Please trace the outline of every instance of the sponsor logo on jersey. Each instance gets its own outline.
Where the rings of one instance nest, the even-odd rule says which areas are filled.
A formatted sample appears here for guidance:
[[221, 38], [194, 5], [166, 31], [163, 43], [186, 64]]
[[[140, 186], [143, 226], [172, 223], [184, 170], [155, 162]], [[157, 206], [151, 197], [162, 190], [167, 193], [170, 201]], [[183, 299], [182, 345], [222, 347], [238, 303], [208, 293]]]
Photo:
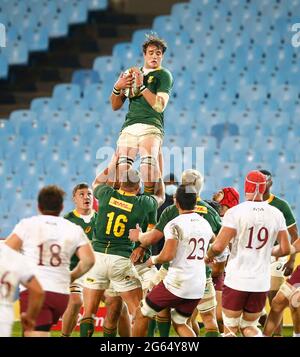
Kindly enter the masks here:
[[133, 207], [133, 204], [126, 202], [122, 200], [117, 199], [113, 197], [111, 197], [109, 203], [109, 205], [126, 211], [129, 212], [131, 212]]
[[194, 212], [199, 213], [207, 214], [208, 210], [207, 212], [207, 207], [203, 206], [200, 206], [196, 205], [194, 211]]
[[91, 231], [92, 227], [90, 226], [89, 226], [85, 228], [85, 233], [87, 234]]
[[149, 76], [149, 77], [147, 81], [148, 84], [152, 83], [154, 79], [154, 76]]

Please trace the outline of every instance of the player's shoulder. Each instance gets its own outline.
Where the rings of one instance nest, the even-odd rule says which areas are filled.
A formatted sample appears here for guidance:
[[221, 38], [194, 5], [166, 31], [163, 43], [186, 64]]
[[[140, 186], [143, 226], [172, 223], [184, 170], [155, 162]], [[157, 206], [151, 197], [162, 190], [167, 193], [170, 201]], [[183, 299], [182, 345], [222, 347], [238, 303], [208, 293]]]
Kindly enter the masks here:
[[105, 185], [99, 185], [95, 188], [93, 193], [96, 198], [99, 198], [99, 196], [102, 196], [106, 194], [111, 194], [117, 191], [115, 189], [108, 185], [104, 184]]
[[[275, 195], [273, 195], [273, 199], [272, 199], [270, 207], [271, 206], [277, 207], [279, 209], [291, 209], [289, 203], [285, 200]], [[273, 205], [272, 204], [273, 202]]]
[[173, 76], [171, 72], [166, 68], [165, 67], [161, 67], [158, 71], [158, 74], [162, 76], [170, 78], [172, 80], [173, 80]]
[[68, 220], [69, 220], [75, 217], [74, 212], [72, 211], [68, 212], [63, 216], [63, 217]]
[[137, 200], [143, 205], [146, 205], [151, 208], [153, 207], [157, 208], [158, 203], [155, 197], [151, 195], [146, 195], [142, 194], [144, 195], [137, 196]]

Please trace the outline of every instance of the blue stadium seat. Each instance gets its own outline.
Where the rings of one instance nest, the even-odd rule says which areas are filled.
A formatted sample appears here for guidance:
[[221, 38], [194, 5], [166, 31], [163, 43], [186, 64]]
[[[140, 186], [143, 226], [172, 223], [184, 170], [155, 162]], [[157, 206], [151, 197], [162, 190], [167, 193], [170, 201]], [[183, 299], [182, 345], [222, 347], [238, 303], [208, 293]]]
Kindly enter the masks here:
[[234, 123], [227, 122], [225, 123], [214, 124], [211, 128], [210, 135], [215, 136], [217, 140], [219, 143], [223, 140], [224, 137], [229, 136], [235, 136], [239, 135], [239, 130], [238, 126]]
[[82, 94], [87, 85], [88, 86], [93, 83], [99, 83], [100, 79], [98, 72], [94, 70], [83, 69], [81, 70], [77, 70], [73, 72], [71, 82], [80, 86]]
[[50, 97], [39, 97], [41, 98], [36, 98], [31, 101], [30, 108], [31, 110], [36, 112], [38, 118], [42, 118], [43, 115], [49, 111], [56, 110], [57, 108], [57, 104], [56, 100]]
[[17, 41], [13, 41], [9, 46], [6, 47], [4, 52], [7, 58], [9, 64], [15, 65], [26, 64], [28, 60], [28, 47], [26, 43], [24, 41], [20, 40], [15, 40]]
[[165, 37], [167, 33], [172, 33], [172, 34], [180, 31], [180, 24], [177, 22], [175, 18], [169, 15], [159, 15], [161, 16], [156, 16], [153, 22], [152, 26], [153, 30]]
[[132, 66], [136, 63], [135, 62], [140, 55], [141, 49], [138, 47], [134, 45], [129, 42], [122, 42], [124, 43], [119, 43], [113, 46], [113, 57], [115, 57], [119, 58], [122, 64], [127, 68]]
[[25, 31], [23, 37], [23, 38], [26, 42], [29, 50], [32, 51], [45, 51], [48, 49], [49, 41], [49, 37], [47, 29], [45, 28], [37, 27], [39, 28], [31, 28]]
[[149, 35], [154, 32], [152, 31], [154, 30], [148, 28], [146, 29], [141, 29], [134, 31], [134, 32], [132, 36], [132, 43], [137, 47], [142, 45], [146, 40], [146, 35]]
[[61, 37], [67, 35], [68, 31], [68, 23], [65, 14], [61, 12], [62, 13], [56, 13], [52, 16], [50, 15], [47, 19], [45, 24], [50, 37], [55, 38]]
[[236, 163], [224, 162], [220, 162], [212, 165], [209, 169], [209, 173], [211, 176], [218, 177], [223, 177], [221, 178], [230, 177], [235, 178], [239, 176], [239, 169], [237, 164]]
[[0, 80], [1, 78], [3, 79], [7, 78], [8, 74], [8, 63], [6, 58], [1, 52], [0, 55]]
[[108, 4], [108, 0], [88, 0], [88, 9], [91, 10], [105, 10], [107, 8]]
[[[70, 24], [74, 24], [83, 23], [87, 21], [88, 10], [86, 1], [82, 1], [78, 2], [79, 1], [73, 1], [74, 2], [71, 2], [69, 8], [67, 5], [66, 10], [66, 11], [68, 15], [68, 23]], [[69, 3], [64, 3], [63, 7], [64, 6]]]
[[108, 98], [105, 93], [102, 84], [90, 84], [85, 88], [84, 93], [84, 97], [87, 103], [90, 110], [95, 110], [95, 111], [99, 110], [103, 110], [103, 107], [108, 100]]
[[53, 98], [56, 100], [60, 107], [64, 109], [68, 108], [69, 104], [73, 101], [80, 98], [80, 86], [76, 84], [57, 84], [59, 85], [55, 85], [53, 92]]
[[106, 73], [112, 73], [117, 77], [121, 72], [121, 71], [125, 69], [122, 65], [120, 60], [118, 57], [114, 56], [102, 56], [95, 58], [95, 59], [93, 63], [93, 69], [97, 71], [102, 81], [105, 76]]

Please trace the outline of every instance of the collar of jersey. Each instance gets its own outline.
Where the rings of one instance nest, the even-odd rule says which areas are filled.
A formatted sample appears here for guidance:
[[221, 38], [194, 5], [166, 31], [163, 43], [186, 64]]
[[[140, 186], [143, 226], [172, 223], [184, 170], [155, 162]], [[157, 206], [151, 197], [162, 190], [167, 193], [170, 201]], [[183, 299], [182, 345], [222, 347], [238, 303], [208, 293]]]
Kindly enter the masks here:
[[136, 196], [136, 194], [134, 193], [129, 192], [119, 189], [118, 192], [119, 193], [122, 195], [127, 196]]
[[274, 194], [270, 194], [270, 196], [267, 201], [267, 203], [271, 203], [275, 197], [275, 195]]
[[197, 196], [197, 203], [203, 200], [201, 198], [200, 196]]
[[[147, 74], [144, 74], [146, 76], [151, 73], [155, 71], [161, 70], [162, 68], [163, 67], [159, 67], [155, 69], [149, 69], [151, 70], [147, 69]], [[144, 73], [144, 67], [141, 68], [143, 69], [141, 69], [143, 73]]]
[[[81, 218], [81, 216], [75, 208], [73, 211], [73, 213], [76, 217]], [[93, 211], [92, 209], [91, 214], [94, 213], [94, 209]]]

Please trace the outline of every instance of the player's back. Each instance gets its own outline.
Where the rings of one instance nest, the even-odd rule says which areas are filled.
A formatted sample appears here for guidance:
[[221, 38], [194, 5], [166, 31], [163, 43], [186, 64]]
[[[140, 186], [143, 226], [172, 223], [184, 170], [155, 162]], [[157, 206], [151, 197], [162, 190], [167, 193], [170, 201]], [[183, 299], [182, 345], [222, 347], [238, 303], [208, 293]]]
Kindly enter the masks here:
[[22, 248], [23, 254], [36, 264], [36, 275], [45, 291], [51, 291], [65, 294], [69, 292], [70, 275], [69, 266], [71, 257], [79, 246], [86, 244], [88, 240], [83, 231], [82, 228], [67, 220], [61, 217], [46, 215], [41, 215], [21, 220], [15, 228], [14, 232], [20, 237], [23, 243]]
[[14, 319], [13, 303], [16, 295], [17, 289], [20, 283], [26, 284], [33, 276], [34, 269], [26, 259], [26, 258], [9, 247], [4, 243], [0, 242], [0, 247], [0, 337], [8, 337], [11, 335], [11, 331]]
[[284, 217], [280, 211], [264, 202], [246, 201], [228, 210], [225, 215], [223, 221], [223, 226], [236, 229], [237, 233], [235, 238], [232, 241], [231, 251], [228, 263], [226, 269], [226, 275], [225, 284], [232, 288], [243, 291], [268, 291], [270, 282], [270, 269], [271, 251], [279, 231], [286, 229]]
[[26, 259], [26, 258], [9, 247], [3, 242], [1, 242], [0, 246], [0, 305], [10, 305], [14, 302], [15, 294], [20, 282], [26, 282], [33, 274], [33, 270]]
[[203, 294], [206, 281], [206, 276], [204, 258], [209, 242], [213, 235], [212, 229], [207, 221], [197, 213], [189, 213], [180, 215], [168, 223], [164, 231], [166, 241], [174, 236], [173, 230], [176, 230], [178, 237], [178, 245], [176, 255], [170, 264], [167, 277], [164, 282], [167, 288], [174, 294], [181, 297], [193, 299], [196, 298], [200, 298]]

